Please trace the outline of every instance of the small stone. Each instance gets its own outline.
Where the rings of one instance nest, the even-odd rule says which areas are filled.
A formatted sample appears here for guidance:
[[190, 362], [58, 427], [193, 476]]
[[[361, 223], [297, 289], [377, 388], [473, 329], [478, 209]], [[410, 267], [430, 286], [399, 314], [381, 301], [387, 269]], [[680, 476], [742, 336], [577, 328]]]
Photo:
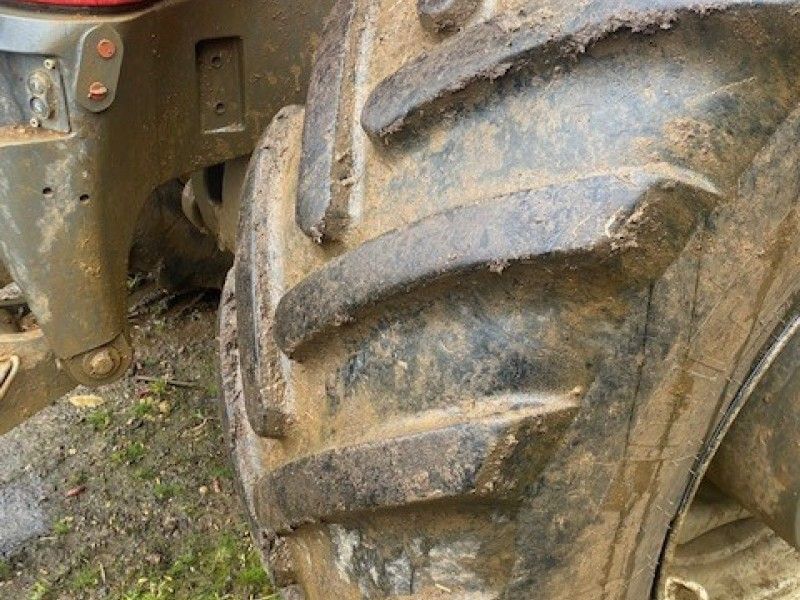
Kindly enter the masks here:
[[77, 395], [69, 398], [69, 402], [75, 407], [81, 409], [89, 409], [96, 408], [104, 404], [105, 400], [101, 397], [96, 395]]
[[65, 495], [66, 498], [74, 498], [79, 496], [85, 492], [87, 488], [84, 484], [68, 490]]

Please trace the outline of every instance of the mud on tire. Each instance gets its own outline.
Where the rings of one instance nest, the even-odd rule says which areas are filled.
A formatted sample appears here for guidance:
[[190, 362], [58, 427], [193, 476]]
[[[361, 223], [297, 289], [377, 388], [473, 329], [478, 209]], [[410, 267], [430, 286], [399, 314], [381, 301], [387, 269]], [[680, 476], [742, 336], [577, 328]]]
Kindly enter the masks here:
[[670, 533], [708, 459], [707, 445], [752, 365], [792, 306], [800, 283], [798, 252], [800, 18], [792, 3], [683, 5], [677, 2], [474, 3], [461, 23], [441, 31], [419, 16], [426, 2], [341, 0], [333, 11], [322, 39], [307, 106], [284, 108], [267, 131], [250, 166], [235, 275], [230, 277], [222, 317], [223, 374], [232, 449], [255, 525], [281, 588], [307, 600], [373, 598], [632, 599], [662, 595], [658, 566], [670, 552]]

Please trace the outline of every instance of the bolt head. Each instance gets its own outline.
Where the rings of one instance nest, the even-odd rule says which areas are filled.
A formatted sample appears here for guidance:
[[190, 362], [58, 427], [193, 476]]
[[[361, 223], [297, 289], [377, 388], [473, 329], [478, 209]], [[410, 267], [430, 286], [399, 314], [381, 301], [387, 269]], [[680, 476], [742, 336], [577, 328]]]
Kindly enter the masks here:
[[30, 106], [32, 111], [38, 118], [43, 119], [48, 119], [53, 111], [50, 106], [44, 99], [37, 97], [33, 97], [30, 102]]
[[97, 44], [96, 48], [99, 56], [104, 59], [110, 59], [114, 57], [117, 52], [117, 48], [115, 43], [111, 40], [105, 38], [100, 40]]
[[37, 71], [28, 76], [28, 88], [31, 93], [38, 96], [42, 96], [46, 94], [51, 86], [50, 80], [43, 72]]
[[88, 99], [95, 101], [101, 101], [105, 99], [108, 95], [109, 91], [106, 85], [101, 82], [97, 81], [90, 84], [88, 91]]
[[51, 58], [50, 58], [43, 60], [43, 65], [46, 69], [50, 70], [54, 70], [56, 67], [56, 60]]

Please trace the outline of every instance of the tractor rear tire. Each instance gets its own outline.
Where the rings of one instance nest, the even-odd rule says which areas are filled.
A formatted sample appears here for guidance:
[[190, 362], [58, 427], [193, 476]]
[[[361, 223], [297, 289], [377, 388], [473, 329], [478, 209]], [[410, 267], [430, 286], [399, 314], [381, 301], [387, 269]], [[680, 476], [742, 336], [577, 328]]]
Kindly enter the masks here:
[[475, 2], [444, 30], [425, 26], [424, 1], [340, 0], [322, 36], [307, 105], [281, 110], [255, 151], [246, 185], [237, 261], [223, 296], [220, 344], [229, 441], [257, 538], [286, 597], [325, 600], [428, 598], [578, 600], [692, 597], [667, 585], [661, 569], [673, 550], [674, 536], [752, 369], [796, 308], [800, 282], [800, 112], [800, 15], [793, 4], [643, 2], [636, 0], [579, 3]]

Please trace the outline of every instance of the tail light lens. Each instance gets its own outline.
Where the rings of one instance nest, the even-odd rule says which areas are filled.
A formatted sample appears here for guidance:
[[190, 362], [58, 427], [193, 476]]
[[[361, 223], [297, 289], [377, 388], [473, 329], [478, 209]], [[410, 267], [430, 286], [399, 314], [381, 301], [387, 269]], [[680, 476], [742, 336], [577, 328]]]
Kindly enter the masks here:
[[60, 7], [91, 8], [101, 8], [132, 7], [151, 3], [155, 0], [18, 0], [19, 3], [43, 6]]

